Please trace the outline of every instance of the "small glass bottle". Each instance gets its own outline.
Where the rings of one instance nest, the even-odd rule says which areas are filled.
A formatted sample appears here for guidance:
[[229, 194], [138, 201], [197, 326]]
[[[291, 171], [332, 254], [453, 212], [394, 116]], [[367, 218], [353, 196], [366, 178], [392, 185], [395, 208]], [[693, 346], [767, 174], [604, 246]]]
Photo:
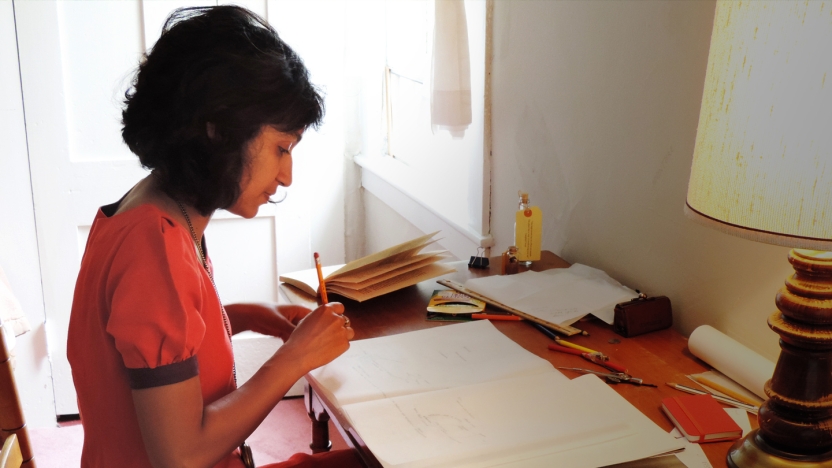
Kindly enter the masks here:
[[[518, 212], [524, 212], [530, 209], [529, 197], [528, 193], [522, 191], [518, 191], [519, 200], [518, 205]], [[517, 222], [515, 220], [514, 228], [514, 232], [515, 236], [514, 241], [514, 246], [522, 245], [522, 240], [518, 238]], [[532, 262], [531, 260], [525, 260], [523, 261], [518, 261], [519, 264], [525, 267], [530, 267]], [[514, 247], [516, 255], [517, 249], [518, 248]]]

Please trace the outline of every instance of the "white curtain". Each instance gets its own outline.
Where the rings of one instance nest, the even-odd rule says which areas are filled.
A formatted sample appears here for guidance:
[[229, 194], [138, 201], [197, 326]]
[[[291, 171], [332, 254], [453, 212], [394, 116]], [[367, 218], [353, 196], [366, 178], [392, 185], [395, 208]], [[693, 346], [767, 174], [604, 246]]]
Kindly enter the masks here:
[[431, 88], [431, 126], [434, 134], [442, 130], [448, 130], [454, 138], [462, 138], [465, 131], [472, 122], [470, 64], [467, 25], [464, 0], [435, 0], [435, 24], [432, 59]]

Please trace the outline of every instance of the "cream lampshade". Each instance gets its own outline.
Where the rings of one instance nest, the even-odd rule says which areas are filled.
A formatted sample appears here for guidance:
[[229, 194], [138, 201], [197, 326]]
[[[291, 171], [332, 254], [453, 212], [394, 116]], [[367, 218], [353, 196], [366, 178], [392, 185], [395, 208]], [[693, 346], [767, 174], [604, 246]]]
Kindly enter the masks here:
[[729, 466], [832, 466], [832, 254], [822, 251], [832, 251], [832, 2], [812, 1], [726, 1], [717, 4], [685, 212], [693, 219], [730, 234], [762, 242], [809, 250], [792, 250], [788, 256], [796, 271], [776, 297], [777, 310], [769, 319], [769, 326], [781, 336], [781, 353], [773, 377], [766, 388], [769, 399], [759, 413], [760, 428], [733, 446], [728, 455]]
[[727, 1], [718, 3], [710, 51], [686, 206], [688, 214], [733, 235], [784, 246], [832, 251], [832, 3], [778, 1], [768, 2], [756, 0], [744, 2]]

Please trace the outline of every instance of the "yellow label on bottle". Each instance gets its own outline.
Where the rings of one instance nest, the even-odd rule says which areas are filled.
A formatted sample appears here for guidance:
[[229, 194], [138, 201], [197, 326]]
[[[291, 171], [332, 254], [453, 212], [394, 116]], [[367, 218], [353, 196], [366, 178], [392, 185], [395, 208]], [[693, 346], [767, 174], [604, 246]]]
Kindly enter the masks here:
[[519, 210], [516, 212], [515, 229], [515, 241], [517, 249], [517, 259], [521, 261], [531, 261], [540, 260], [541, 254], [542, 216], [540, 209], [536, 206], [532, 206], [525, 210]]

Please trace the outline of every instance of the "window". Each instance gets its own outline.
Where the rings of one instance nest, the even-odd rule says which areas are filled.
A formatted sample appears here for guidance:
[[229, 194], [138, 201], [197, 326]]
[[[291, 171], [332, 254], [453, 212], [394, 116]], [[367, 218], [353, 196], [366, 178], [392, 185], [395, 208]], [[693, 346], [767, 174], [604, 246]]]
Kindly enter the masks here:
[[443, 230], [445, 247], [458, 257], [465, 258], [475, 252], [478, 247], [490, 247], [492, 240], [489, 233], [489, 173], [485, 153], [487, 146], [485, 127], [486, 5], [485, 0], [469, 0], [464, 2], [466, 16], [470, 62], [472, 122], [461, 137], [454, 137], [446, 130], [433, 130], [431, 123], [431, 68], [434, 28], [434, 0], [391, 0], [384, 3], [381, 69], [377, 69], [377, 90], [382, 97], [377, 118], [380, 142], [374, 151], [366, 151], [355, 160], [363, 167], [362, 182], [366, 188], [423, 231]]

